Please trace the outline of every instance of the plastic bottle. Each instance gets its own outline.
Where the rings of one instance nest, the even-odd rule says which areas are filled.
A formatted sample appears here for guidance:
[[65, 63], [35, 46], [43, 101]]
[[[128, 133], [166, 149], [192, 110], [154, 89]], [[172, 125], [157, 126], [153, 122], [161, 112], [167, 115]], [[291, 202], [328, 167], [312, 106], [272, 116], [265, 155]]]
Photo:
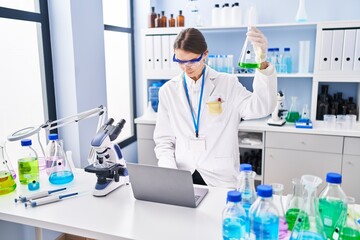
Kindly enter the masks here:
[[231, 13], [231, 7], [230, 9], [229, 3], [225, 3], [222, 8], [221, 11], [221, 26], [228, 26], [230, 22], [229, 19], [230, 21]]
[[249, 210], [251, 206], [255, 201], [257, 197], [256, 194], [254, 184], [255, 173], [256, 172], [252, 171], [252, 166], [249, 164], [240, 164], [240, 173], [238, 177], [238, 183], [237, 190], [242, 193], [242, 205], [245, 210], [247, 218], [247, 220], [246, 229], [249, 234], [250, 231]]
[[0, 195], [3, 195], [11, 192], [15, 190], [16, 188], [16, 183], [14, 179], [13, 175], [8, 165], [8, 162], [6, 161], [4, 148], [0, 143]]
[[278, 48], [274, 48], [273, 60], [271, 61], [273, 61], [273, 65], [278, 73], [281, 71], [279, 71], [280, 57], [280, 49]]
[[292, 58], [290, 52], [290, 48], [284, 48], [284, 53], [282, 58], [282, 62], [284, 71], [282, 72], [287, 73], [292, 73]]
[[274, 204], [277, 208], [279, 215], [279, 239], [288, 239], [288, 234], [289, 234], [287, 221], [286, 220], [284, 210], [282, 197], [284, 186], [283, 184], [277, 183], [276, 183], [271, 184], [271, 185], [273, 189], [273, 200]]
[[272, 61], [273, 59], [273, 55], [274, 49], [272, 48], [268, 48], [267, 55], [267, 62], [268, 62], [274, 65]]
[[212, 23], [211, 25], [215, 27], [216, 26], [220, 26], [221, 16], [221, 10], [219, 4], [215, 4], [213, 10], [212, 8], [211, 17], [211, 23]]
[[22, 141], [21, 139], [22, 152], [21, 156], [22, 156], [18, 161], [19, 180], [21, 184], [26, 184], [30, 183], [35, 180], [36, 181], [40, 180], [39, 179], [39, 171], [38, 156], [36, 152], [32, 147], [32, 143], [31, 139], [23, 139]]
[[242, 11], [240, 7], [238, 2], [236, 2], [232, 5], [231, 12], [231, 25], [234, 26], [241, 26], [242, 24]]
[[300, 180], [301, 179], [292, 179], [293, 189], [293, 193], [288, 199], [286, 215], [286, 220], [288, 224], [288, 228], [291, 232], [293, 228], [300, 210], [303, 206], [304, 205], [303, 196], [303, 187]]
[[55, 184], [65, 184], [71, 182], [74, 178], [73, 172], [69, 163], [68, 162], [65, 152], [58, 138], [58, 134], [49, 134], [49, 142], [46, 149], [46, 157], [47, 165], [51, 164], [49, 175], [49, 179], [50, 183]]
[[225, 208], [222, 213], [223, 225], [222, 231], [224, 240], [246, 240], [246, 228], [245, 230], [246, 215], [245, 211], [241, 205], [241, 193], [237, 191], [229, 191], [227, 195], [227, 203]]
[[155, 112], [157, 112], [158, 108], [159, 99], [158, 98], [158, 93], [160, 88], [162, 84], [159, 82], [154, 82], [149, 88], [149, 101], [151, 101], [151, 104]]
[[185, 23], [185, 18], [182, 14], [182, 10], [179, 10], [179, 15], [177, 17], [177, 27], [184, 27]]
[[[324, 190], [320, 193], [319, 198], [319, 210], [324, 227], [325, 232], [327, 237], [331, 238], [335, 229], [335, 225], [339, 220], [342, 224], [346, 222], [346, 216], [347, 208], [346, 195], [341, 187], [342, 178], [341, 174], [330, 172], [326, 176], [327, 185]], [[342, 219], [338, 218], [342, 215]]]
[[165, 16], [165, 12], [163, 11], [161, 11], [161, 15], [162, 13], [161, 18], [161, 23], [162, 27], [167, 27], [167, 17]]
[[149, 15], [149, 19], [148, 24], [149, 28], [155, 28], [155, 19], [157, 16], [157, 14], [155, 12], [155, 7], [151, 7], [152, 10], [150, 14]]
[[176, 23], [175, 25], [175, 19], [173, 18], [173, 14], [170, 14], [170, 17], [168, 21], [169, 21], [169, 27], [175, 27]]
[[254, 239], [271, 240], [278, 239], [279, 231], [279, 214], [277, 209], [272, 200], [272, 187], [268, 185], [260, 185], [257, 187], [257, 191], [258, 197], [254, 203], [251, 207], [249, 212], [250, 218], [250, 239]]

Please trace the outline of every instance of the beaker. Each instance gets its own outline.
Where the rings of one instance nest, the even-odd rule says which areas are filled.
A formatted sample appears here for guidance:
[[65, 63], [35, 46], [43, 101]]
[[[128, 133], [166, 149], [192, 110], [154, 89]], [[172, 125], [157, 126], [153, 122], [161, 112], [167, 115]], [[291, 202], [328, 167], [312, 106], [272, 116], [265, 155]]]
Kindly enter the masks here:
[[[335, 229], [332, 235], [332, 239], [337, 240], [360, 240], [360, 229], [357, 227], [355, 209], [354, 210], [355, 204], [355, 198], [347, 196], [347, 202], [348, 208], [346, 213], [347, 214], [343, 213], [343, 216], [340, 216], [338, 221], [335, 226]], [[342, 220], [346, 218], [345, 222]]]
[[10, 169], [9, 168], [8, 163], [5, 158], [4, 151], [4, 147], [0, 145], [0, 195], [3, 195], [11, 192], [15, 190], [16, 188], [16, 184], [13, 176]]
[[286, 117], [286, 122], [294, 123], [295, 122], [300, 119], [300, 115], [297, 106], [297, 98], [296, 96], [292, 96], [291, 99], [291, 105]]
[[288, 228], [288, 224], [285, 218], [284, 208], [283, 205], [283, 201], [282, 197], [283, 193], [284, 185], [279, 183], [272, 183], [271, 185], [273, 189], [273, 201], [278, 210], [279, 214], [279, 239], [287, 239], [288, 233], [289, 235]]
[[[257, 62], [256, 59], [255, 53], [252, 46], [251, 42], [248, 39], [248, 37], [246, 37], [239, 59], [238, 64], [239, 68], [246, 69], [251, 69], [260, 68], [261, 64], [262, 63]], [[248, 32], [250, 29], [250, 27], [248, 27]]]
[[293, 180], [292, 178], [293, 190], [293, 194], [290, 196], [288, 198], [286, 210], [286, 220], [288, 224], [288, 228], [291, 232], [292, 231], [298, 215], [300, 210], [303, 206], [304, 203], [303, 198], [303, 186], [301, 183], [300, 179], [296, 178], [294, 178]]
[[322, 222], [318, 208], [317, 195], [316, 191], [318, 186], [323, 182], [319, 177], [311, 175], [303, 175], [301, 178], [301, 182], [304, 186], [304, 204], [300, 211], [289, 240], [301, 240], [305, 239], [322, 240], [326, 240], [326, 237]]

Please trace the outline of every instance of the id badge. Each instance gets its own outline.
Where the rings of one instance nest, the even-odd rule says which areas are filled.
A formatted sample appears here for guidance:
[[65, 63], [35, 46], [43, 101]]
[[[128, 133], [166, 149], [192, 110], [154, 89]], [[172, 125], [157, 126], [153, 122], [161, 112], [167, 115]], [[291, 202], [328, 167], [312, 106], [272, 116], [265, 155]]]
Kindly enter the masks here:
[[206, 150], [206, 141], [205, 137], [201, 137], [201, 136], [197, 138], [195, 137], [191, 137], [189, 141], [189, 148], [191, 152], [202, 152]]

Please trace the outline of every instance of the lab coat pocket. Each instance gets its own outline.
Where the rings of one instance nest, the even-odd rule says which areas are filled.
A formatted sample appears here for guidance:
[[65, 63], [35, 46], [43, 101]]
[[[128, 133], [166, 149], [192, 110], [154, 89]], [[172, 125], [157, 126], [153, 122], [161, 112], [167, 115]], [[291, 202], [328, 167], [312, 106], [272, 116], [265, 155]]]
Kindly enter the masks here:
[[214, 124], [218, 124], [223, 122], [225, 118], [226, 112], [226, 102], [222, 101], [210, 101], [206, 103], [206, 113], [207, 117], [206, 118], [207, 120], [207, 124], [211, 124], [210, 125]]

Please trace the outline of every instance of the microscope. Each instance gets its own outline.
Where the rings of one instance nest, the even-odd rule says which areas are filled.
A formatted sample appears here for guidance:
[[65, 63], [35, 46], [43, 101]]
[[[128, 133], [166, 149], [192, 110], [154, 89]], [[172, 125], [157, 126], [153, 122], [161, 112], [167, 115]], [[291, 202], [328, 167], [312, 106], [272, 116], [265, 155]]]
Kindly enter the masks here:
[[122, 185], [129, 184], [129, 177], [124, 158], [122, 156], [121, 149], [117, 144], [113, 142], [119, 135], [126, 121], [123, 119], [114, 126], [114, 121], [111, 117], [98, 131], [92, 140], [91, 145], [92, 147], [89, 154], [88, 160], [93, 163], [84, 169], [86, 172], [95, 173], [97, 177], [97, 182], [93, 194], [95, 196], [105, 196]]
[[275, 109], [271, 115], [271, 117], [267, 122], [268, 125], [273, 126], [283, 126], [286, 122], [283, 117], [283, 113], [287, 111], [288, 110], [283, 109], [283, 101], [285, 97], [282, 91], [279, 91], [277, 94], [277, 104], [275, 108]]

